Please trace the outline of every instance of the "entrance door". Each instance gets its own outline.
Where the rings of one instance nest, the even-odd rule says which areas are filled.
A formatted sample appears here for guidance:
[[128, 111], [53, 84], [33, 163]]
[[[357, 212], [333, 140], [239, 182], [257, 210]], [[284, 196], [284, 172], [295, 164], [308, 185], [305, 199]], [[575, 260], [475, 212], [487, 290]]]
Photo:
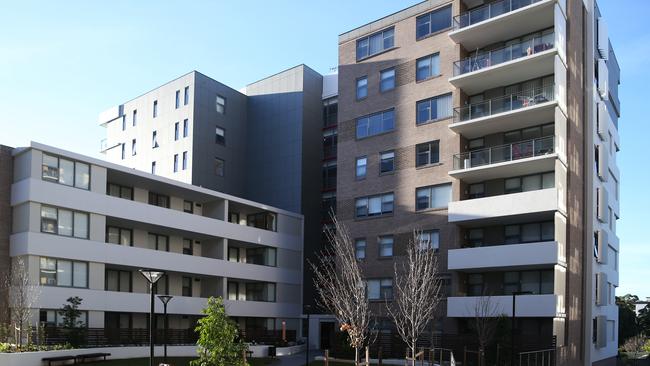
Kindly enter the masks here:
[[334, 340], [335, 324], [334, 322], [320, 322], [320, 350], [331, 349]]

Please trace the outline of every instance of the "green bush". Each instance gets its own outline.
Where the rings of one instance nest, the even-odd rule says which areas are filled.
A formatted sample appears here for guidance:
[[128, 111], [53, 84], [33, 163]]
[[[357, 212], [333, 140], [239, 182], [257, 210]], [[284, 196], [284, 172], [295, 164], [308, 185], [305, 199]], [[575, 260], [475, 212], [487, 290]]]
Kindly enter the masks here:
[[9, 353], [13, 351], [13, 348], [11, 344], [7, 343], [0, 343], [0, 353]]

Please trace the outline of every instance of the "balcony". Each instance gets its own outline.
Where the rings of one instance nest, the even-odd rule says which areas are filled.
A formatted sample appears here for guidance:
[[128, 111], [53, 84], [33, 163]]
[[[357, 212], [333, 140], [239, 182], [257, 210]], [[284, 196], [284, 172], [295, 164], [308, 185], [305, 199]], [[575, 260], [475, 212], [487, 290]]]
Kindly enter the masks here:
[[450, 38], [457, 43], [462, 44], [466, 50], [474, 49], [509, 38], [513, 34], [527, 34], [546, 27], [552, 26], [554, 21], [554, 0], [498, 0], [472, 9], [466, 12], [454, 17], [454, 31], [449, 33]]
[[454, 119], [450, 127], [453, 131], [471, 139], [497, 132], [512, 130], [534, 126], [553, 120], [556, 106], [554, 84], [540, 87], [487, 100], [454, 109]]
[[492, 222], [507, 223], [506, 218], [518, 216], [520, 218], [525, 215], [527, 219], [533, 220], [543, 218], [545, 214], [558, 210], [559, 206], [558, 188], [548, 188], [544, 189], [524, 192], [467, 200], [450, 202], [448, 208], [448, 221], [459, 223], [468, 222], [487, 224]]
[[524, 267], [528, 268], [547, 265], [554, 265], [559, 263], [559, 247], [557, 242], [553, 241], [505, 245], [458, 249], [450, 250], [448, 254], [448, 266], [449, 270], [477, 270], [504, 269], [512, 270]]
[[554, 170], [554, 161], [557, 156], [554, 152], [554, 135], [540, 138], [456, 154], [453, 157], [453, 170], [449, 172], [449, 176], [471, 183], [512, 176], [531, 174], [546, 171]]
[[[554, 317], [562, 315], [561, 304], [557, 295], [551, 294], [543, 295], [519, 295], [516, 299], [516, 313], [517, 317]], [[482, 297], [470, 296], [472, 297], [447, 297], [447, 317], [467, 317], [472, 318], [476, 316], [475, 310]], [[512, 296], [490, 296], [490, 303], [493, 307], [494, 313], [503, 315], [508, 317], [512, 317]]]
[[462, 60], [454, 62], [454, 76], [448, 80], [453, 85], [462, 89], [466, 93], [471, 95], [495, 86], [512, 84], [524, 80], [536, 78], [551, 74], [554, 70], [554, 57], [557, 52], [555, 45], [555, 36], [554, 31], [546, 34], [500, 48], [481, 52]]

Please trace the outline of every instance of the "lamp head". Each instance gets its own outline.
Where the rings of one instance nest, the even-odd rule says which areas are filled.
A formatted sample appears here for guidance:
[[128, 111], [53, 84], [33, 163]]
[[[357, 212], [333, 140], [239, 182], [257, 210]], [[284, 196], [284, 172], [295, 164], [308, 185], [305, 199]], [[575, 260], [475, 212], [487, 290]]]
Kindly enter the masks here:
[[139, 271], [147, 281], [151, 284], [155, 284], [160, 278], [164, 276], [165, 272], [164, 271], [160, 271], [149, 269], [140, 269]]
[[162, 302], [162, 303], [166, 305], [173, 297], [174, 296], [168, 295], [157, 295], [157, 296]]

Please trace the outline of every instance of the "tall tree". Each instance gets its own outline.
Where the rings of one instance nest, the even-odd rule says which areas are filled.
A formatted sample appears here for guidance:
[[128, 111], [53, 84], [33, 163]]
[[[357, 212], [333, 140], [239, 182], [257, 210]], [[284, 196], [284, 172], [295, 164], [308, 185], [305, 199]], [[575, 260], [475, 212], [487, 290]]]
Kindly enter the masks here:
[[82, 313], [79, 308], [83, 300], [79, 297], [75, 296], [67, 299], [67, 303], [62, 306], [58, 313], [62, 318], [62, 324], [66, 337], [67, 342], [76, 347], [82, 343], [84, 338], [81, 326], [85, 324], [79, 320]]
[[639, 332], [639, 326], [635, 306], [639, 299], [636, 295], [627, 294], [623, 296], [616, 296], [616, 303], [618, 307], [619, 317], [619, 321], [618, 338], [619, 346], [621, 346], [630, 338], [637, 335]]
[[642, 333], [649, 337], [650, 337], [650, 303], [645, 305], [646, 306], [639, 310], [638, 317], [637, 317], [639, 329]]
[[482, 295], [476, 302], [474, 309], [474, 317], [472, 325], [476, 333], [479, 346], [479, 365], [485, 365], [485, 352], [495, 335], [501, 314], [499, 313], [495, 303], [493, 302], [491, 297], [487, 295]]
[[371, 314], [366, 289], [366, 285], [360, 265], [356, 257], [354, 244], [345, 226], [332, 215], [333, 223], [333, 228], [326, 228], [325, 233], [329, 243], [317, 256], [315, 263], [310, 263], [314, 276], [314, 282], [320, 305], [331, 312], [341, 325], [341, 330], [347, 333], [350, 346], [355, 349], [355, 364], [359, 365], [359, 351], [369, 343], [371, 324]]
[[199, 336], [197, 343], [197, 351], [199, 358], [190, 362], [191, 366], [242, 366], [247, 365], [243, 357], [243, 353], [246, 349], [246, 345], [240, 340], [236, 324], [227, 316], [222, 297], [209, 297], [207, 305], [202, 311], [205, 316], [198, 320], [198, 324], [195, 330], [198, 332]]
[[26, 264], [23, 257], [15, 257], [12, 261], [10, 271], [1, 278], [0, 285], [10, 292], [9, 300], [10, 318], [12, 328], [17, 330], [15, 343], [21, 348], [23, 342], [29, 335], [28, 329], [30, 325], [32, 311], [38, 301], [40, 294], [40, 288], [34, 283], [30, 279]]
[[411, 365], [415, 365], [415, 360], [417, 341], [428, 325], [432, 323], [441, 298], [441, 282], [436, 253], [430, 242], [423, 239], [421, 232], [414, 232], [412, 238], [409, 242], [406, 251], [406, 257], [401, 262], [394, 265], [394, 298], [392, 304], [387, 303], [387, 310], [395, 325], [397, 332], [410, 349], [411, 353]]

